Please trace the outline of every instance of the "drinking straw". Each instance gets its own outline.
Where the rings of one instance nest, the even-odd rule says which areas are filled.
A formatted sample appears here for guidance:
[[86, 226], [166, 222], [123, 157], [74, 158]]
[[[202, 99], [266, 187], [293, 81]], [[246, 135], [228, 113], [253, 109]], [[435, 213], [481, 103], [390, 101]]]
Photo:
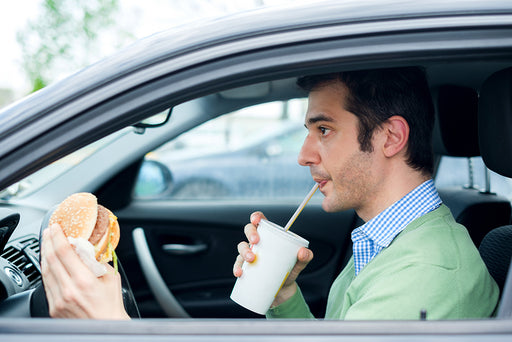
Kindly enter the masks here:
[[306, 196], [295, 212], [286, 225], [284, 229], [286, 231], [288, 231], [296, 219], [313, 195], [318, 188], [318, 183], [315, 183], [315, 184]]

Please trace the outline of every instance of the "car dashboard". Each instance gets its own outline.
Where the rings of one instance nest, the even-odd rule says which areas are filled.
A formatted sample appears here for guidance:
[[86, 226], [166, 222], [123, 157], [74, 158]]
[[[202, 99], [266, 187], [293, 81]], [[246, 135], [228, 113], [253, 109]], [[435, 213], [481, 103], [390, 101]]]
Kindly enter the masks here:
[[[8, 209], [0, 207], [0, 247], [1, 252], [0, 257], [0, 317], [31, 317], [30, 302], [30, 298], [33, 290], [41, 284], [41, 268], [39, 260], [39, 228], [34, 228], [38, 223], [28, 224], [24, 227], [20, 227], [20, 223], [27, 221], [22, 219], [21, 213], [11, 208]], [[32, 213], [26, 216], [31, 216], [35, 214], [30, 210], [28, 211]], [[25, 302], [25, 305], [20, 305], [21, 302]]]

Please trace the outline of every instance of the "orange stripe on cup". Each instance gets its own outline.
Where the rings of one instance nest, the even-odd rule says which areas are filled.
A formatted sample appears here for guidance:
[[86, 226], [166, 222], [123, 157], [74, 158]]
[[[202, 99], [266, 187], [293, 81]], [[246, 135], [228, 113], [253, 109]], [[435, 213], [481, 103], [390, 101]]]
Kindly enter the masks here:
[[285, 277], [284, 278], [283, 282], [282, 282], [277, 291], [275, 295], [274, 294], [274, 299], [280, 291], [284, 284], [287, 279], [288, 275], [289, 277], [289, 272], [287, 272]]

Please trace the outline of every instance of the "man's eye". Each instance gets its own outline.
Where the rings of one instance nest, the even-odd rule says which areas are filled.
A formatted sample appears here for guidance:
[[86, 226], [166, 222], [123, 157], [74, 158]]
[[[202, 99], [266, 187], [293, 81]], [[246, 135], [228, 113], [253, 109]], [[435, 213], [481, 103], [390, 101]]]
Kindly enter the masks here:
[[329, 131], [330, 130], [324, 127], [319, 127], [319, 129], [322, 135], [326, 135]]

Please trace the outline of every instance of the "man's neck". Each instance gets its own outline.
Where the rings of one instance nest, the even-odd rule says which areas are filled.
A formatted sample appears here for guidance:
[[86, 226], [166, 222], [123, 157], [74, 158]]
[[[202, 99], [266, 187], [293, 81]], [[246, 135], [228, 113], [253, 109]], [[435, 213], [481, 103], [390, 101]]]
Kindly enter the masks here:
[[411, 171], [413, 172], [408, 172], [388, 178], [389, 180], [380, 187], [368, 201], [364, 207], [359, 208], [355, 208], [357, 214], [363, 221], [367, 222], [406, 195], [420, 185], [431, 178], [431, 176], [418, 171]]

